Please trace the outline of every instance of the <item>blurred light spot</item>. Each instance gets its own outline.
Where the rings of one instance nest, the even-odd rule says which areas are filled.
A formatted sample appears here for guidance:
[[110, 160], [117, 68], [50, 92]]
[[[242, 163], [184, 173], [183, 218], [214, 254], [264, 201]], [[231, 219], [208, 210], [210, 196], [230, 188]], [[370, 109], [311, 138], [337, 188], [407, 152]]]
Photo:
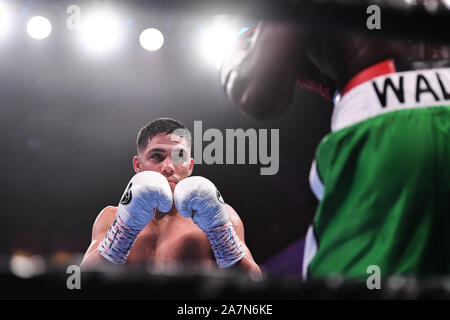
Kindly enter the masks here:
[[437, 12], [438, 8], [439, 8], [439, 4], [438, 0], [429, 0], [423, 3], [425, 8], [428, 12], [433, 13]]
[[83, 16], [80, 33], [81, 41], [84, 47], [89, 51], [93, 53], [106, 53], [111, 51], [118, 47], [122, 39], [123, 33], [119, 19], [117, 15], [109, 11], [103, 10], [101, 11], [97, 11], [91, 12]]
[[0, 2], [0, 39], [4, 38], [10, 31], [11, 27], [11, 11], [9, 7], [3, 2]]
[[43, 39], [47, 38], [50, 34], [52, 30], [52, 26], [50, 22], [46, 17], [40, 16], [33, 16], [29, 21], [27, 25], [27, 29], [28, 33], [32, 38], [40, 40]]
[[226, 18], [222, 16], [217, 16], [212, 24], [205, 28], [200, 29], [200, 40], [199, 47], [200, 53], [204, 60], [209, 64], [217, 67], [221, 64], [223, 59], [232, 51], [236, 44], [239, 28], [228, 22]]
[[45, 273], [46, 269], [44, 259], [37, 255], [29, 256], [22, 253], [16, 253], [11, 256], [10, 263], [10, 271], [16, 276], [20, 278], [25, 278], [25, 279], [33, 277]]
[[344, 280], [342, 276], [340, 274], [334, 273], [332, 274], [331, 274], [326, 278], [326, 282], [327, 286], [333, 289], [334, 289], [338, 288], [344, 284]]
[[159, 50], [162, 46], [164, 42], [164, 37], [163, 35], [158, 29], [154, 28], [148, 28], [142, 32], [139, 39], [141, 46], [145, 49], [149, 51], [155, 51]]
[[66, 266], [70, 264], [71, 264], [72, 259], [72, 255], [69, 252], [65, 251], [57, 251], [52, 254], [50, 260], [50, 265], [55, 266]]

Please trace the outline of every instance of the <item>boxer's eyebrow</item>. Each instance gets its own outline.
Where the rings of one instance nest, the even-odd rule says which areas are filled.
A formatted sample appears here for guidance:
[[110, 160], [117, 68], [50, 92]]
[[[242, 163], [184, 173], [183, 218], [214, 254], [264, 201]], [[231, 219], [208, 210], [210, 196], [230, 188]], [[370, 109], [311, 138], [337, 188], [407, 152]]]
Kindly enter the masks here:
[[167, 151], [163, 149], [159, 148], [152, 148], [154, 149], [150, 149], [147, 153], [148, 154], [160, 152], [158, 153], [166, 153]]

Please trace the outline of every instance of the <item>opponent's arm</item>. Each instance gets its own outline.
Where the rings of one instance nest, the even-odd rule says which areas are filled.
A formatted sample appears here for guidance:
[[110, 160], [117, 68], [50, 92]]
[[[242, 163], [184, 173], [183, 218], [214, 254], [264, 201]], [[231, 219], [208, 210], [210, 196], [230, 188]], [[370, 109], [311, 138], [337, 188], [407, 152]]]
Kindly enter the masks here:
[[247, 33], [243, 40], [249, 45], [239, 46], [230, 56], [225, 59], [220, 71], [222, 84], [229, 99], [245, 113], [256, 119], [264, 119], [271, 118], [281, 113], [292, 103], [294, 89], [301, 64], [307, 53], [307, 35], [303, 30], [291, 24], [285, 23], [279, 23], [263, 21], [259, 23], [254, 33]]
[[206, 178], [197, 176], [187, 178], [179, 182], [174, 191], [174, 202], [181, 215], [187, 218], [191, 218], [196, 224], [205, 234], [208, 238], [218, 266], [222, 268], [227, 268], [239, 264], [239, 267], [257, 277], [261, 277], [261, 271], [254, 261], [249, 251], [244, 242], [243, 233], [243, 226], [237, 214], [231, 207], [226, 205], [221, 195], [213, 183]]

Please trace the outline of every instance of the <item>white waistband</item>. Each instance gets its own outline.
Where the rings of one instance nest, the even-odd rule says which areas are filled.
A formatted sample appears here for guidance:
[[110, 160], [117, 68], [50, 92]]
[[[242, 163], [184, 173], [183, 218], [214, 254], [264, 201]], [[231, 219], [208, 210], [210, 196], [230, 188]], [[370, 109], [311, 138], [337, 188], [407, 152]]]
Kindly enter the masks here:
[[334, 108], [331, 123], [331, 130], [336, 131], [375, 116], [400, 109], [428, 107], [446, 105], [450, 105], [450, 68], [443, 68], [439, 69], [415, 70], [395, 73], [377, 77], [356, 87], [343, 96]]

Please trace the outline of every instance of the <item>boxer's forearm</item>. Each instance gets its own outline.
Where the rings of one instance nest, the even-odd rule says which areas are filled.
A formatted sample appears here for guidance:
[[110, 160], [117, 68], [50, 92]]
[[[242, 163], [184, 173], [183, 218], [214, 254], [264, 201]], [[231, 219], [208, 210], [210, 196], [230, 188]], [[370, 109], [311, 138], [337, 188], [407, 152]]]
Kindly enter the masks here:
[[262, 278], [262, 273], [258, 265], [251, 259], [246, 255], [241, 261], [234, 266], [234, 268], [238, 269], [244, 272], [245, 272], [251, 277], [258, 280]]
[[99, 253], [96, 248], [92, 250], [85, 255], [80, 265], [80, 266], [83, 270], [92, 269], [96, 267], [100, 264], [107, 260], [102, 257]]

